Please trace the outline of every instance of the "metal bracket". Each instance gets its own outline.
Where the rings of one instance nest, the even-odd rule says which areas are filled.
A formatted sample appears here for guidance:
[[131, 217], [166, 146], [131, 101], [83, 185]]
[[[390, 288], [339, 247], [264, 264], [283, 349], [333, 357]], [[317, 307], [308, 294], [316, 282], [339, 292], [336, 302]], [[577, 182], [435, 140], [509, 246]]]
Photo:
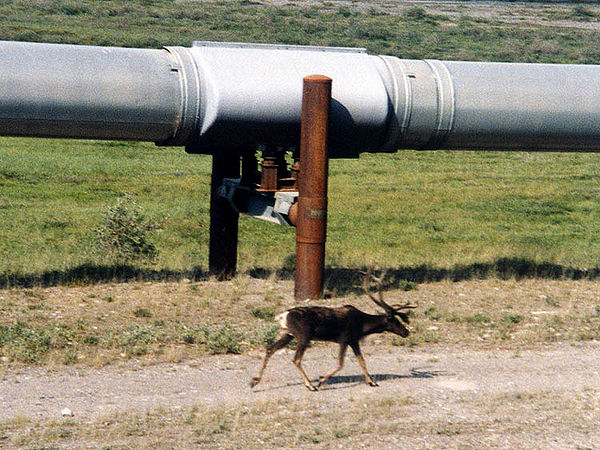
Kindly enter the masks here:
[[297, 200], [298, 192], [292, 191], [279, 191], [274, 193], [258, 192], [248, 187], [240, 185], [240, 178], [224, 178], [223, 183], [218, 191], [219, 195], [227, 200], [235, 211], [269, 222], [287, 226], [293, 226], [289, 218], [289, 211], [291, 207]]

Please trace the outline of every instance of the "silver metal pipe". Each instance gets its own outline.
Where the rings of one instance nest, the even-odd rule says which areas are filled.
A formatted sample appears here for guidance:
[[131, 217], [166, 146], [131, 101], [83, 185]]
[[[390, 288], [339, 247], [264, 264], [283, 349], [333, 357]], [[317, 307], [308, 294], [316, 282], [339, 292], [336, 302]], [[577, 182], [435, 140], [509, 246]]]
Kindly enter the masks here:
[[0, 135], [162, 141], [173, 138], [182, 119], [182, 89], [178, 61], [167, 50], [146, 50], [100, 47], [12, 42], [0, 42]]
[[303, 76], [320, 73], [333, 79], [330, 125], [330, 156], [335, 157], [355, 156], [361, 152], [394, 151], [398, 149], [466, 149], [600, 151], [600, 66], [404, 60], [388, 56], [373, 56], [359, 49], [197, 42], [192, 48], [170, 47], [159, 50], [0, 42], [0, 135], [37, 136], [143, 140], [172, 145], [186, 145], [193, 151], [209, 153], [248, 144], [296, 145], [299, 139]]
[[393, 80], [404, 80], [395, 99], [395, 124], [401, 131], [395, 134], [396, 141], [390, 144], [391, 148], [442, 149], [588, 151], [600, 151], [600, 66], [592, 65], [502, 63], [397, 60]]

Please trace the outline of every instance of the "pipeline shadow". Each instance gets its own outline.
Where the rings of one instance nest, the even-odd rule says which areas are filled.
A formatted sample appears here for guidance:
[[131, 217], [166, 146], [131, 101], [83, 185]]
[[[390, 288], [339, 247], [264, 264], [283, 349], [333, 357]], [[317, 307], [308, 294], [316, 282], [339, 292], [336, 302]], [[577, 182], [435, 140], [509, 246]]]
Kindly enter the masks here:
[[37, 273], [0, 273], [0, 289], [15, 288], [51, 287], [63, 285], [87, 285], [118, 282], [145, 281], [176, 281], [187, 279], [194, 281], [205, 281], [209, 279], [208, 271], [198, 266], [179, 271], [163, 269], [155, 270], [136, 267], [132, 265], [107, 265], [83, 264], [64, 270], [54, 270]]
[[[600, 279], [600, 267], [586, 269], [576, 268], [548, 262], [537, 262], [523, 258], [500, 258], [492, 262], [459, 265], [449, 268], [442, 268], [429, 265], [408, 266], [381, 268], [381, 273], [385, 272], [384, 289], [399, 289], [410, 290], [415, 288], [417, 284], [447, 280], [458, 282], [474, 279], [486, 279], [490, 278], [509, 279], [595, 280]], [[62, 270], [52, 270], [38, 273], [5, 272], [0, 274], [0, 289], [15, 288], [49, 287], [63, 285], [85, 285], [115, 282], [146, 281], [175, 281], [186, 279], [194, 281], [207, 281], [210, 277], [208, 270], [198, 265], [184, 270], [152, 269], [142, 268], [131, 265], [100, 265], [89, 263]], [[359, 294], [363, 292], [362, 282], [366, 267], [327, 267], [325, 271], [325, 289], [329, 296], [341, 296], [349, 294]], [[254, 278], [266, 279], [274, 276], [283, 280], [292, 280], [294, 276], [294, 269], [286, 266], [278, 269], [255, 267], [239, 272]]]
[[[476, 263], [465, 265], [459, 265], [449, 268], [441, 268], [428, 265], [422, 265], [411, 267], [385, 268], [381, 271], [386, 273], [383, 284], [385, 290], [396, 289], [413, 290], [417, 284], [447, 280], [455, 282], [477, 279], [485, 279], [494, 278], [506, 280], [511, 279], [519, 280], [524, 279], [547, 279], [558, 280], [562, 279], [575, 280], [584, 279], [591, 280], [600, 279], [600, 268], [582, 269], [546, 262], [537, 262], [522, 258], [501, 258], [489, 263]], [[362, 283], [364, 269], [331, 268], [326, 270], [326, 289], [338, 296], [350, 293], [359, 293], [363, 292]]]
[[[491, 262], [460, 265], [448, 268], [443, 268], [427, 265], [407, 266], [380, 268], [378, 272], [386, 274], [383, 284], [385, 290], [396, 289], [413, 290], [416, 284], [448, 280], [455, 282], [477, 279], [487, 279], [491, 278], [520, 280], [525, 279], [578, 280], [582, 279], [591, 280], [600, 279], [600, 267], [585, 269], [578, 268], [547, 262], [537, 262], [529, 259], [516, 257], [510, 258], [503, 257]], [[326, 267], [325, 272], [325, 290], [333, 296], [343, 296], [349, 294], [359, 294], [363, 292], [363, 280], [366, 267], [351, 268], [337, 267]], [[287, 268], [277, 270], [262, 268], [253, 268], [247, 272], [250, 276], [258, 278], [267, 278], [273, 276], [283, 279], [294, 279], [294, 270]]]

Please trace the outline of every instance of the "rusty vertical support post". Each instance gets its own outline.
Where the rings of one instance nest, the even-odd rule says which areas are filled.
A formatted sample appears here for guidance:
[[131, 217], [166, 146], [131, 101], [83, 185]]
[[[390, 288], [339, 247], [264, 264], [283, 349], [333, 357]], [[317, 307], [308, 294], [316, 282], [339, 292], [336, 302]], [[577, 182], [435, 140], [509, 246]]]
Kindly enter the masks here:
[[224, 178], [240, 178], [240, 154], [236, 152], [220, 152], [216, 151], [213, 155], [211, 181], [209, 243], [209, 274], [215, 276], [220, 280], [230, 279], [235, 275], [237, 260], [238, 228], [239, 213], [234, 210], [226, 199], [220, 197], [218, 191]]
[[321, 75], [311, 75], [303, 78], [303, 89], [300, 148], [300, 170], [298, 184], [299, 191], [296, 230], [296, 253], [295, 296], [297, 300], [321, 298], [323, 291], [324, 265], [326, 233], [328, 165], [327, 143], [328, 137], [328, 124], [331, 96], [331, 79]]

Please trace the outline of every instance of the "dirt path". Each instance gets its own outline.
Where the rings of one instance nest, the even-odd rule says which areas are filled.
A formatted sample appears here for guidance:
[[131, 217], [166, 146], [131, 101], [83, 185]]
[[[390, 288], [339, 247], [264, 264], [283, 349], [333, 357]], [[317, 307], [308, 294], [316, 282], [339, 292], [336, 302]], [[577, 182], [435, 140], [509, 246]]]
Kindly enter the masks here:
[[[318, 393], [310, 393], [301, 384], [299, 375], [291, 363], [289, 350], [273, 356], [262, 384], [252, 391], [247, 385], [259, 361], [259, 355], [207, 357], [193, 362], [140, 367], [132, 363], [98, 369], [63, 368], [51, 372], [32, 368], [5, 372], [0, 378], [0, 423], [17, 418], [39, 419], [43, 421], [61, 418], [61, 410], [69, 407], [77, 421], [93, 420], [118, 412], [136, 410], [140, 412], [180, 409], [203, 406], [250, 404], [273, 400], [300, 401], [318, 396], [319, 401], [335, 405], [349, 399], [410, 397], [416, 416], [410, 419], [420, 423], [478, 422], [487, 428], [486, 438], [491, 446], [512, 445], [494, 425], [517, 411], [520, 416], [519, 425], [528, 424], [539, 432], [528, 435], [528, 444], [558, 448], [600, 448], [600, 342], [573, 345], [563, 344], [531, 350], [476, 350], [433, 347], [415, 350], [367, 345], [365, 351], [370, 370], [381, 384], [375, 389], [365, 386], [354, 358], [349, 355], [345, 369]], [[314, 379], [334, 363], [335, 348], [320, 346], [309, 350], [305, 358], [305, 368]], [[489, 412], [482, 417], [482, 410]]]

